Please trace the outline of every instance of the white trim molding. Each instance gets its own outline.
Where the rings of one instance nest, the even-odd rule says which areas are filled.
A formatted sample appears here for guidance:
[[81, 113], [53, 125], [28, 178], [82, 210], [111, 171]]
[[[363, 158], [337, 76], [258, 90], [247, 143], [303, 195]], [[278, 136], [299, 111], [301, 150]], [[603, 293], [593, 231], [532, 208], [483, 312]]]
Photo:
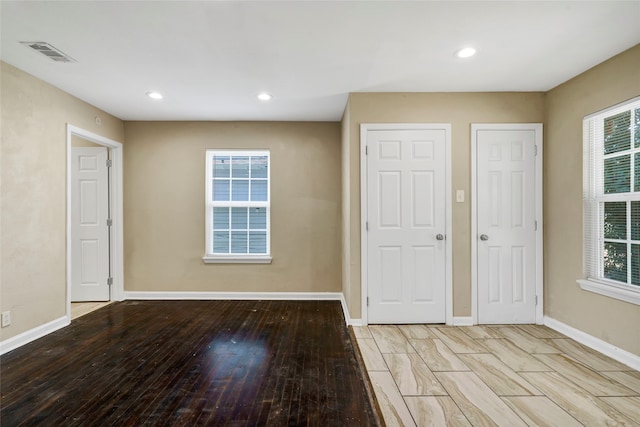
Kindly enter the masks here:
[[458, 316], [454, 316], [452, 320], [452, 325], [455, 326], [474, 326], [473, 317], [470, 316], [466, 317]]
[[249, 255], [247, 256], [241, 257], [230, 255], [231, 256], [211, 255], [206, 255], [202, 257], [204, 264], [270, 264], [272, 261], [272, 257], [268, 256], [253, 256]]
[[537, 303], [535, 315], [536, 324], [542, 324], [544, 320], [543, 273], [543, 237], [544, 233], [543, 214], [543, 125], [539, 123], [503, 123], [499, 124], [471, 124], [471, 131], [471, 239], [471, 266], [472, 300], [472, 318], [473, 324], [478, 324], [478, 300], [477, 289], [478, 285], [477, 268], [477, 246], [478, 242], [477, 219], [477, 130], [533, 130], [535, 134], [535, 141], [537, 153], [535, 160], [535, 196], [537, 229], [536, 230], [536, 289]]
[[543, 324], [573, 339], [578, 342], [587, 346], [607, 356], [636, 370], [640, 370], [640, 356], [622, 349], [584, 332], [555, 319], [545, 316]]
[[33, 341], [69, 325], [70, 321], [66, 315], [59, 318], [41, 325], [0, 342], [0, 355], [7, 353], [17, 348], [27, 344]]
[[[361, 235], [360, 243], [361, 261], [361, 309], [362, 317], [359, 325], [366, 326], [368, 322], [367, 300], [368, 296], [368, 247], [366, 223], [367, 207], [367, 158], [366, 154], [367, 138], [367, 132], [377, 130], [431, 130], [436, 129], [445, 130], [446, 134], [445, 145], [445, 161], [446, 165], [445, 178], [446, 212], [445, 216], [446, 226], [445, 230], [446, 236], [453, 236], [452, 227], [452, 160], [451, 153], [452, 127], [450, 123], [360, 123], [360, 217]], [[453, 292], [452, 277], [453, 273], [452, 254], [452, 238], [446, 239], [445, 270], [445, 322], [449, 325], [453, 323]]]
[[212, 292], [172, 292], [174, 291], [160, 292], [129, 291], [124, 293], [127, 300], [330, 300], [343, 301], [344, 298], [341, 292]]
[[351, 318], [350, 315], [344, 294], [340, 293], [340, 300], [342, 305], [344, 317], [345, 321], [347, 325], [356, 326], [362, 326], [362, 319], [355, 318]]
[[640, 305], [640, 288], [636, 291], [632, 289], [626, 289], [625, 287], [612, 283], [608, 283], [584, 279], [579, 279], [577, 282], [581, 289], [605, 296], [638, 305]]
[[112, 164], [110, 176], [110, 203], [112, 224], [111, 231], [111, 248], [110, 252], [111, 274], [113, 281], [110, 291], [110, 301], [122, 301], [124, 297], [124, 276], [123, 261], [124, 257], [123, 220], [123, 165], [122, 144], [118, 142], [67, 123], [66, 132], [67, 167], [66, 220], [66, 276], [67, 286], [66, 315], [69, 323], [71, 319], [71, 312], [72, 256], [71, 248], [72, 244], [71, 233], [71, 162], [72, 136], [77, 136], [110, 149], [110, 157]]

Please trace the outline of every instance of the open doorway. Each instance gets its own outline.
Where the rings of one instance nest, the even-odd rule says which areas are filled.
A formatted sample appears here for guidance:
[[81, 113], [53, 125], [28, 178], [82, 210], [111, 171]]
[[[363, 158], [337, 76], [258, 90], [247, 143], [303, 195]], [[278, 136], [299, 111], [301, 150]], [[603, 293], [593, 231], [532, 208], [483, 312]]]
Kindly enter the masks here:
[[68, 124], [67, 129], [67, 316], [69, 320], [101, 307], [113, 300], [123, 300], [122, 199], [122, 144]]

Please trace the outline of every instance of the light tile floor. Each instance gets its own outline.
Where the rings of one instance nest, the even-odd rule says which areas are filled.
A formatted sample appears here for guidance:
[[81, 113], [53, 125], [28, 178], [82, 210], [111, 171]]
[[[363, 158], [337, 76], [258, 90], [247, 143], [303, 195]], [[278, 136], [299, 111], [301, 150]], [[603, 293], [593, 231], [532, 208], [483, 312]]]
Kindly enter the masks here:
[[112, 301], [105, 302], [71, 302], [71, 320], [73, 320], [91, 312], [103, 307], [112, 303]]
[[362, 357], [387, 426], [625, 426], [640, 426], [640, 372], [599, 353], [547, 327], [534, 325], [453, 327], [440, 325], [385, 325], [353, 328]]

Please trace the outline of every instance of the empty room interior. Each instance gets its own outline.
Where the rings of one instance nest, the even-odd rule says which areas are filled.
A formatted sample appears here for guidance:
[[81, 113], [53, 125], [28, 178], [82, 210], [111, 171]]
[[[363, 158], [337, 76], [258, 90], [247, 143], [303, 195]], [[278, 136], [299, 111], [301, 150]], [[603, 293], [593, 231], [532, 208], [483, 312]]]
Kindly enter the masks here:
[[640, 425], [640, 1], [469, 2], [421, 1], [1, 1], [0, 6], [0, 312], [1, 425], [64, 425], [571, 426]]

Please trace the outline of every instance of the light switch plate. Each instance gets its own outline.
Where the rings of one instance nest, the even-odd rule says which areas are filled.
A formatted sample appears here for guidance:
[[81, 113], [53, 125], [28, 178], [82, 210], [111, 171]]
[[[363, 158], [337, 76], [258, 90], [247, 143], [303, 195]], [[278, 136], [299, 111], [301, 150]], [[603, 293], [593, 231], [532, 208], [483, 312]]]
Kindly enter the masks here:
[[456, 202], [460, 203], [464, 202], [464, 190], [457, 190], [456, 193]]

